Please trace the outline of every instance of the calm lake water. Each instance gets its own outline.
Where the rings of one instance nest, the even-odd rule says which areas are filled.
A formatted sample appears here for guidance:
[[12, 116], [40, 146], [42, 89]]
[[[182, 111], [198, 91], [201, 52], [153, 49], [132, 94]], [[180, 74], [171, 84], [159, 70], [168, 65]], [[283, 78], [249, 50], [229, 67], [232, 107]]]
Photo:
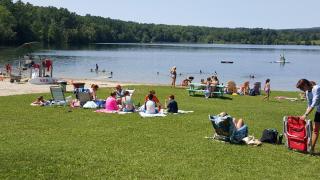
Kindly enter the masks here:
[[[204, 79], [216, 72], [221, 82], [225, 83], [229, 80], [233, 80], [239, 85], [248, 79], [252, 83], [258, 81], [263, 83], [267, 78], [271, 78], [271, 88], [279, 90], [296, 90], [295, 85], [300, 78], [305, 78], [319, 82], [320, 74], [320, 46], [276, 46], [254, 45], [248, 45], [182, 44], [98, 44], [86, 47], [67, 49], [49, 49], [37, 50], [33, 54], [37, 56], [51, 58], [54, 62], [54, 77], [60, 77], [98, 79], [133, 82], [169, 84], [170, 82], [169, 71], [172, 66], [177, 66], [177, 72], [178, 74], [177, 83], [179, 83], [188, 76], [195, 76], [194, 82], [198, 82], [202, 79]], [[280, 54], [284, 54], [289, 64], [270, 63], [279, 60]], [[97, 73], [89, 71], [94, 68], [97, 63], [100, 71], [105, 70], [105, 73], [101, 72]], [[233, 64], [222, 64], [221, 61], [233, 61]], [[1, 60], [1, 66], [9, 60]], [[111, 70], [113, 73], [113, 77], [109, 78]], [[255, 75], [254, 79], [250, 78], [250, 75]]]

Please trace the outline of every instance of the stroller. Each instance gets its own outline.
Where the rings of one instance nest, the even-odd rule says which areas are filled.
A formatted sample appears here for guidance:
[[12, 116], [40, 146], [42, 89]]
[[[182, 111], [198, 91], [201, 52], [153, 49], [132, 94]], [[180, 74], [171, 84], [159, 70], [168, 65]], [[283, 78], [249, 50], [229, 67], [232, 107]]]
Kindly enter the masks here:
[[291, 116], [285, 116], [283, 119], [283, 126], [284, 124], [283, 131], [284, 135], [286, 139], [286, 146], [290, 149], [300, 151], [300, 152], [311, 153], [311, 149], [312, 129], [312, 122], [309, 120], [305, 120], [299, 118], [301, 117]]

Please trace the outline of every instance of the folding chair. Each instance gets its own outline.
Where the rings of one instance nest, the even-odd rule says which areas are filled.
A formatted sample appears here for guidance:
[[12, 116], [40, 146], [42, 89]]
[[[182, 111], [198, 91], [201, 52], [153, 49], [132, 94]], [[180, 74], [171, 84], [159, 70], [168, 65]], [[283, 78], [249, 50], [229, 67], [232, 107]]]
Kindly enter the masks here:
[[302, 152], [307, 152], [311, 153], [312, 128], [312, 124], [311, 120], [308, 120], [300, 119], [300, 117], [294, 116], [285, 116], [283, 119], [283, 132], [286, 139], [286, 145], [289, 149], [296, 150]]
[[215, 131], [214, 138], [215, 139], [237, 144], [242, 143], [242, 139], [248, 136], [248, 127], [247, 125], [243, 125], [241, 128], [237, 129], [236, 128], [233, 122], [233, 118], [230, 116], [223, 116], [225, 117], [215, 116], [209, 115], [209, 119], [211, 122]]
[[86, 92], [78, 92], [77, 95], [77, 97], [80, 102], [80, 106], [83, 106], [86, 102], [91, 101], [92, 101], [92, 97], [91, 97], [90, 93]]
[[67, 102], [66, 101], [65, 96], [63, 90], [60, 86], [50, 86], [50, 89], [53, 100], [54, 105], [66, 105]]

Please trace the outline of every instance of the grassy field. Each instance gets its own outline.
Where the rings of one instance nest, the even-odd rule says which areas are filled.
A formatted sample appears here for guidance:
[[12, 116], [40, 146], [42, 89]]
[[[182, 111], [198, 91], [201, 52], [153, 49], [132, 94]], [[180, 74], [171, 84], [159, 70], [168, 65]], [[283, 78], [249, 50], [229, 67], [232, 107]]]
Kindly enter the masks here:
[[[212, 126], [208, 119], [208, 114], [215, 114], [225, 111], [237, 118], [242, 117], [249, 126], [249, 134], [259, 138], [265, 128], [277, 128], [280, 132], [282, 128], [282, 119], [284, 115], [300, 115], [304, 113], [306, 102], [277, 101], [273, 98], [268, 102], [261, 101], [262, 96], [227, 96], [223, 99], [216, 98], [206, 99], [202, 97], [189, 97], [184, 89], [173, 89], [169, 87], [135, 86], [135, 103], [143, 102], [144, 97], [150, 89], [155, 89], [159, 98], [164, 101], [165, 97], [172, 93], [176, 95], [180, 109], [196, 111], [194, 113], [181, 115], [172, 115], [162, 118], [142, 118], [137, 114], [118, 115], [114, 114], [96, 114], [92, 110], [74, 109], [70, 112], [68, 107], [33, 107], [29, 105], [38, 95], [36, 94], [4, 97], [0, 97], [0, 179], [80, 179], [89, 178], [104, 179], [108, 178], [113, 179], [229, 179], [233, 178], [246, 179], [319, 179], [319, 171], [320, 157], [308, 155], [287, 150], [283, 145], [264, 144], [260, 147], [253, 147], [245, 145], [233, 145], [205, 139], [204, 137], [212, 135]], [[272, 97], [280, 95], [292, 97], [297, 97], [298, 92], [272, 92]], [[100, 89], [98, 96], [103, 98], [109, 93], [111, 89]], [[50, 98], [50, 94], [46, 94], [45, 98]]]

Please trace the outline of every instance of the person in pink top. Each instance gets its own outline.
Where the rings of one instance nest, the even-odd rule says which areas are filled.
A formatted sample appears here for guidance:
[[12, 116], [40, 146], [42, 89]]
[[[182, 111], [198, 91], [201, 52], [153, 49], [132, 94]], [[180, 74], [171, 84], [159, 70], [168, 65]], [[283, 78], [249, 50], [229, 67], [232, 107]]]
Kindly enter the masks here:
[[105, 110], [110, 111], [118, 111], [119, 109], [117, 105], [116, 96], [116, 92], [112, 92], [108, 98], [107, 98], [105, 106]]

